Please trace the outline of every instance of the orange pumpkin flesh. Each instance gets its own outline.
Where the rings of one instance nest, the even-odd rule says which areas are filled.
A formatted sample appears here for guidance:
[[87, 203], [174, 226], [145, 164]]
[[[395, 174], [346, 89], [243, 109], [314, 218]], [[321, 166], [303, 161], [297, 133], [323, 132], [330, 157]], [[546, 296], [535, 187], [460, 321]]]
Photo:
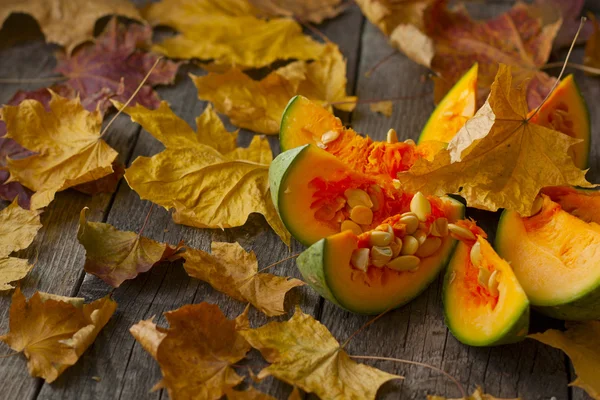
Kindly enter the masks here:
[[[475, 234], [476, 240], [461, 240], [450, 262], [445, 276], [443, 300], [446, 322], [453, 335], [463, 343], [474, 346], [489, 346], [516, 342], [524, 339], [528, 331], [529, 315], [529, 301], [511, 269], [510, 265], [495, 252], [485, 238], [485, 233], [473, 224], [465, 223], [461, 221], [459, 225], [466, 227]], [[480, 282], [479, 275], [480, 268], [487, 270], [489, 274], [496, 270], [497, 288], [493, 291]], [[481, 260], [478, 266], [474, 265], [471, 258], [471, 250], [477, 242], [479, 247]]]
[[513, 212], [504, 211], [499, 225], [496, 244], [499, 253], [510, 262], [518, 278], [531, 301], [541, 312], [560, 319], [581, 320], [600, 318], [600, 224], [600, 209], [594, 207], [599, 201], [598, 193], [567, 188], [549, 188], [544, 190], [542, 210], [532, 217], [522, 217]]

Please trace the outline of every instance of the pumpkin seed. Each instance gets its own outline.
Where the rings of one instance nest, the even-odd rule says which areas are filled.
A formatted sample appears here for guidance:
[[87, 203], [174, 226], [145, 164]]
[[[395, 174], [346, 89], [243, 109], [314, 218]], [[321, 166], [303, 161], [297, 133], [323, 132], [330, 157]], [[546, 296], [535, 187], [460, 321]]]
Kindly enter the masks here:
[[402, 249], [403, 243], [401, 238], [397, 237], [396, 237], [392, 243], [390, 243], [390, 246], [392, 250], [392, 254], [393, 258], [398, 257], [400, 254]]
[[427, 234], [424, 232], [420, 230], [418, 230], [411, 236], [414, 236], [417, 240], [419, 244], [420, 245], [421, 245], [425, 242], [427, 238]]
[[371, 264], [377, 267], [383, 267], [386, 263], [390, 261], [393, 255], [392, 248], [388, 247], [373, 246], [371, 250]]
[[373, 213], [370, 208], [362, 205], [357, 206], [352, 208], [350, 214], [350, 218], [355, 222], [362, 225], [368, 225], [372, 223], [373, 217]]
[[342, 222], [341, 227], [341, 232], [349, 230], [353, 232], [355, 235], [359, 235], [363, 233], [363, 232], [360, 226], [354, 222], [350, 220], [346, 220]]
[[351, 258], [351, 264], [355, 267], [365, 272], [367, 271], [369, 261], [370, 249], [368, 248], [360, 248], [353, 251]]
[[335, 131], [331, 130], [329, 131], [324, 133], [321, 138], [321, 142], [326, 145], [338, 139], [340, 135], [340, 131]]
[[389, 129], [387, 133], [387, 142], [391, 144], [399, 142], [398, 141], [397, 132], [392, 128], [393, 129]]
[[336, 215], [336, 211], [329, 205], [325, 205], [317, 210], [314, 215], [315, 218], [322, 221], [328, 221], [332, 220], [335, 216]]
[[482, 263], [483, 259], [481, 252], [481, 246], [479, 242], [476, 242], [472, 247], [470, 251], [470, 259], [472, 264], [477, 267], [480, 267], [484, 264]]
[[498, 289], [499, 285], [498, 276], [499, 274], [497, 270], [494, 270], [489, 277], [488, 282], [488, 289], [491, 295], [495, 297], [499, 295], [499, 293]]
[[427, 219], [431, 213], [431, 204], [427, 199], [421, 192], [417, 192], [413, 197], [410, 204], [410, 211], [416, 214], [418, 219], [423, 222], [427, 220]]
[[452, 235], [454, 237], [459, 240], [476, 240], [475, 236], [470, 230], [455, 224], [448, 224], [448, 229]]
[[447, 218], [442, 217], [437, 219], [433, 222], [433, 223], [431, 227], [431, 234], [435, 236], [442, 237], [444, 237], [448, 235], [448, 222]]
[[531, 216], [537, 215], [541, 210], [543, 206], [543, 199], [542, 197], [538, 195], [534, 201], [532, 207], [532, 211]]
[[478, 282], [482, 287], [487, 288], [488, 288], [489, 279], [491, 274], [487, 268], [479, 268], [478, 275]]
[[394, 235], [386, 231], [381, 231], [375, 230], [370, 233], [369, 242], [371, 246], [388, 246], [394, 239]]
[[441, 247], [442, 241], [439, 237], [429, 237], [422, 243], [418, 250], [415, 254], [417, 257], [424, 258], [428, 257], [434, 254]]
[[406, 227], [406, 233], [408, 234], [412, 234], [417, 230], [419, 225], [419, 221], [417, 217], [414, 213], [403, 213], [399, 219], [399, 223], [404, 224]]
[[370, 197], [366, 191], [359, 189], [347, 189], [344, 194], [350, 207], [355, 207], [361, 205], [369, 208], [374, 207]]
[[412, 139], [406, 139], [404, 142], [404, 143], [409, 144], [415, 146], [416, 144], [414, 140]]
[[416, 253], [419, 247], [419, 243], [417, 239], [410, 235], [408, 235], [403, 238], [403, 243], [401, 251], [402, 256], [403, 255], [412, 255]]
[[413, 271], [417, 269], [420, 262], [420, 260], [418, 257], [411, 255], [405, 255], [393, 259], [386, 264], [386, 267], [398, 271]]

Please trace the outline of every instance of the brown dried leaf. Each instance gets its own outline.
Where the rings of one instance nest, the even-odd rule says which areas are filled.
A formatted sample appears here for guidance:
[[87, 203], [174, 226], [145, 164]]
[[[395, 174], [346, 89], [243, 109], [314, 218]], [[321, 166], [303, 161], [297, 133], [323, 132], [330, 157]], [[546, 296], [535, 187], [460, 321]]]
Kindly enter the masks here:
[[239, 301], [248, 302], [268, 316], [275, 316], [284, 314], [284, 299], [287, 292], [295, 287], [304, 285], [304, 282], [294, 278], [282, 277], [266, 273], [259, 273], [257, 260], [254, 252], [247, 252], [237, 243], [230, 243], [212, 242], [211, 247], [211, 254], [195, 249], [188, 249], [185, 256], [184, 268], [189, 275], [196, 278], [207, 282], [214, 288]]
[[80, 299], [49, 295], [36, 292], [28, 301], [18, 287], [13, 296], [10, 311], [10, 330], [6, 335], [0, 336], [0, 340], [6, 342], [14, 351], [23, 352], [28, 361], [28, 369], [30, 374], [35, 377], [41, 377], [49, 383], [53, 382], [64, 370], [75, 364], [84, 351], [93, 343], [99, 332], [106, 324], [116, 309], [117, 304], [108, 296], [88, 304], [82, 304]]
[[135, 278], [139, 273], [146, 272], [155, 265], [163, 261], [172, 261], [179, 258], [182, 247], [182, 243], [175, 247], [143, 237], [133, 232], [120, 231], [111, 225], [105, 223], [89, 222], [85, 219], [88, 210], [87, 206], [81, 210], [77, 239], [84, 246], [86, 253], [85, 271], [97, 276], [111, 286], [118, 287], [126, 280]]
[[251, 3], [268, 16], [276, 16], [295, 17], [302, 21], [320, 24], [325, 20], [335, 17], [343, 11], [344, 7], [341, 0], [250, 0]]
[[520, 400], [520, 398], [510, 399], [504, 399], [498, 398], [488, 394], [485, 394], [479, 385], [475, 390], [472, 395], [458, 399], [450, 399], [442, 396], [430, 395], [427, 396], [427, 400]]

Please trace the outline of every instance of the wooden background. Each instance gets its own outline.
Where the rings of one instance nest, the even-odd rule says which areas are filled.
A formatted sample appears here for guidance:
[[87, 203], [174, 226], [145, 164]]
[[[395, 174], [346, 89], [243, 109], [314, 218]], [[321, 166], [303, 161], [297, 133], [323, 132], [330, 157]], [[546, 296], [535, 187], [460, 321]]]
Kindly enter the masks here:
[[[122, 285], [112, 296], [118, 303], [117, 312], [79, 361], [51, 385], [29, 376], [23, 356], [0, 359], [0, 399], [159, 399], [168, 397], [166, 391], [148, 392], [161, 376], [159, 366], [134, 340], [127, 329], [140, 320], [155, 316], [159, 325], [167, 325], [162, 313], [187, 304], [205, 301], [218, 304], [230, 318], [243, 311], [244, 305], [212, 289], [209, 285], [187, 276], [181, 263], [165, 263]], [[564, 400], [589, 398], [581, 389], [567, 387], [574, 377], [569, 360], [559, 351], [530, 340], [514, 345], [491, 348], [473, 348], [460, 344], [446, 329], [443, 320], [440, 277], [430, 288], [408, 305], [390, 313], [353, 339], [347, 348], [349, 354], [397, 357], [431, 364], [452, 373], [470, 392], [479, 384], [493, 396]], [[392, 51], [384, 36], [362, 16], [357, 6], [352, 5], [341, 15], [318, 28], [340, 47], [348, 62], [348, 91], [362, 99], [382, 99], [406, 96], [412, 98], [394, 102], [394, 112], [391, 118], [371, 113], [367, 104], [360, 104], [354, 113], [342, 116], [358, 131], [381, 141], [391, 126], [397, 130], [401, 139], [416, 138], [434, 107], [432, 101], [432, 83], [426, 79], [427, 71], [400, 54], [394, 55], [367, 79], [365, 72]], [[37, 265], [21, 284], [27, 297], [37, 290], [68, 296], [82, 296], [89, 300], [100, 298], [111, 291], [111, 287], [83, 271], [85, 255], [76, 238], [79, 212], [85, 206], [91, 208], [89, 220], [107, 222], [122, 230], [139, 231], [150, 207], [122, 180], [115, 194], [90, 197], [71, 190], [61, 193], [42, 215], [43, 227], [33, 245], [21, 254], [32, 259], [39, 253]], [[303, 250], [296, 241], [289, 250], [269, 228], [262, 217], [253, 215], [244, 227], [225, 231], [196, 229], [175, 224], [166, 210], [155, 207], [143, 235], [159, 241], [177, 244], [182, 238], [189, 246], [208, 250], [212, 241], [238, 241], [246, 250], [254, 249], [261, 267]], [[46, 44], [34, 20], [24, 15], [12, 15], [0, 32], [0, 78], [35, 78], [53, 75], [55, 46]], [[405, 380], [386, 384], [380, 392], [380, 399], [422, 399], [428, 394], [459, 396], [456, 386], [442, 376], [426, 369], [387, 362], [371, 362], [375, 367], [406, 376]], [[291, 314], [295, 303], [326, 325], [341, 342], [370, 318], [342, 311], [324, 300], [307, 287], [292, 290], [286, 301], [286, 308]], [[162, 145], [123, 114], [110, 129], [106, 139], [128, 166], [139, 155], [152, 155], [161, 151]], [[159, 95], [171, 104], [174, 111], [192, 125], [205, 106], [197, 97], [196, 90], [187, 73], [204, 74], [200, 68], [185, 65], [179, 71], [175, 85], [158, 88]], [[600, 81], [576, 72], [576, 77], [590, 108], [595, 144], [600, 140]], [[476, 17], [489, 17], [507, 9], [512, 2], [498, 0], [494, 2], [469, 3], [469, 8]], [[290, 386], [270, 378], [257, 386], [278, 398], [286, 398], [291, 390]], [[6, 103], [17, 89], [35, 89], [43, 84], [1, 84], [0, 103]], [[471, 212], [493, 238], [497, 215], [484, 212]], [[597, 146], [593, 146], [588, 180], [600, 182], [600, 157]], [[9, 295], [0, 298], [0, 333], [8, 329]], [[562, 323], [533, 314], [532, 330], [560, 327]], [[274, 268], [276, 274], [300, 277], [292, 259]], [[256, 350], [251, 352], [248, 363], [256, 372], [265, 364]], [[254, 326], [262, 325], [267, 319], [253, 310], [250, 316]], [[242, 132], [239, 143], [248, 145], [252, 133]], [[588, 8], [600, 13], [600, 1], [588, 1]], [[573, 54], [573, 62], [582, 62], [583, 51], [580, 47]], [[275, 154], [280, 152], [276, 136], [269, 139]], [[5, 345], [0, 353], [9, 353]]]

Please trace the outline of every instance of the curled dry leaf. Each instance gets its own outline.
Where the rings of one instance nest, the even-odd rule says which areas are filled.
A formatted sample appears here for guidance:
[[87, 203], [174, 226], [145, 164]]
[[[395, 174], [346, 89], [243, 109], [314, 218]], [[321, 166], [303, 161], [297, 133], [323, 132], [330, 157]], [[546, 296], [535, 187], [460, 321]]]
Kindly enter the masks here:
[[36, 153], [21, 159], [8, 159], [7, 165], [10, 173], [9, 181], [17, 181], [35, 192], [31, 198], [31, 209], [37, 209], [47, 206], [54, 198], [56, 192], [84, 183], [99, 179], [113, 172], [112, 165], [118, 154], [100, 136], [102, 117], [100, 111], [90, 112], [85, 110], [78, 99], [70, 100], [53, 93], [49, 105], [50, 111], [46, 111], [43, 104], [34, 100], [26, 100], [17, 106], [5, 106], [0, 110], [7, 127], [7, 137], [14, 140], [23, 147]]
[[423, 20], [425, 11], [428, 6], [441, 0], [405, 0], [401, 1], [393, 0], [356, 0], [364, 15], [387, 36], [391, 35], [396, 28], [401, 25], [411, 25], [423, 31], [424, 25]]
[[126, 280], [135, 278], [139, 273], [146, 272], [155, 265], [163, 261], [172, 261], [181, 257], [182, 243], [175, 247], [146, 238], [133, 232], [119, 231], [110, 224], [86, 221], [87, 208], [81, 209], [78, 234], [77, 236], [79, 243], [83, 245], [86, 251], [85, 271], [97, 276], [111, 286], [118, 287]]
[[39, 230], [42, 226], [40, 220], [39, 211], [33, 211], [22, 209], [15, 200], [12, 204], [0, 211], [0, 292], [10, 290], [14, 288], [10, 283], [22, 279], [33, 267], [26, 259], [22, 259], [8, 256], [13, 252], [27, 248], [33, 241]]
[[166, 388], [171, 399], [218, 399], [244, 379], [236, 373], [231, 366], [244, 358], [251, 347], [237, 331], [248, 327], [247, 310], [235, 320], [230, 320], [225, 317], [217, 305], [205, 303], [184, 306], [176, 310], [165, 313], [170, 328], [158, 328], [151, 320], [141, 321], [129, 329], [131, 333], [158, 362], [164, 378], [155, 388]]
[[586, 44], [585, 49], [584, 64], [590, 67], [600, 69], [600, 25], [593, 14], [590, 14], [589, 17], [593, 26], [593, 31], [588, 40]]
[[28, 301], [18, 288], [13, 295], [10, 311], [10, 328], [8, 333], [0, 338], [14, 350], [23, 353], [28, 360], [28, 369], [30, 374], [35, 377], [41, 377], [49, 383], [54, 381], [66, 369], [76, 363], [79, 358], [94, 341], [100, 331], [106, 324], [116, 309], [117, 304], [108, 296], [88, 304], [83, 304], [82, 299], [50, 295], [36, 292]]
[[478, 83], [481, 94], [480, 98], [485, 98], [497, 72], [499, 63], [511, 65], [520, 81], [531, 77], [528, 94], [529, 107], [534, 108], [539, 105], [554, 83], [554, 79], [538, 69], [546, 63], [550, 54], [553, 41], [561, 25], [561, 19], [558, 13], [552, 18], [540, 16], [540, 6], [518, 3], [505, 13], [490, 20], [478, 21], [471, 19], [465, 8], [461, 7], [452, 11], [447, 8], [447, 1], [437, 1], [425, 13], [425, 32], [435, 43], [435, 54], [430, 67], [442, 77], [436, 80], [436, 103], [475, 62], [479, 64]]
[[398, 178], [406, 191], [440, 195], [457, 192], [466, 199], [468, 206], [492, 211], [502, 208], [516, 211], [523, 215], [530, 215], [535, 198], [544, 186], [591, 186], [585, 178], [585, 172], [575, 167], [567, 149], [579, 141], [564, 134], [528, 121], [528, 109], [525, 97], [526, 87], [522, 84], [514, 89], [510, 66], [501, 65], [487, 102], [465, 125], [452, 140], [448, 147], [437, 153], [431, 161], [423, 159], [418, 160], [409, 171], [399, 173]]
[[482, 389], [478, 386], [475, 390], [470, 396], [458, 399], [450, 399], [442, 396], [432, 395], [427, 395], [427, 400], [520, 400], [520, 398], [510, 399], [504, 399], [498, 398], [488, 394], [484, 393]]
[[336, 45], [329, 43], [320, 60], [310, 63], [300, 61], [294, 62], [272, 72], [260, 81], [256, 81], [235, 67], [224, 73], [210, 73], [204, 76], [191, 76], [198, 90], [199, 99], [212, 101], [218, 111], [228, 116], [234, 125], [265, 134], [278, 134], [282, 114], [289, 100], [294, 96], [300, 94], [331, 109], [330, 103], [341, 102], [334, 107], [351, 112], [355, 106], [356, 97], [346, 95], [346, 61]]
[[165, 145], [165, 150], [152, 157], [138, 157], [124, 175], [128, 183], [143, 199], [147, 199], [168, 209], [176, 209], [173, 218], [177, 223], [204, 228], [226, 228], [244, 225], [250, 213], [260, 213], [286, 244], [290, 243], [290, 235], [281, 222], [272, 202], [268, 182], [268, 168], [273, 156], [266, 138], [255, 137], [248, 148], [235, 148], [235, 133], [229, 133], [209, 106], [197, 120], [197, 132], [173, 113], [164, 101], [157, 110], [149, 110], [141, 106], [129, 107], [123, 111]]
[[216, 2], [209, 0], [200, 0], [192, 2], [185, 0], [163, 0], [146, 7], [144, 15], [152, 25], [165, 25], [178, 30], [181, 34], [163, 41], [153, 47], [154, 50], [171, 58], [213, 60], [213, 68], [219, 68], [235, 66], [242, 68], [258, 68], [267, 66], [277, 60], [294, 59], [303, 60], [318, 59], [325, 46], [303, 34], [301, 26], [290, 18], [272, 18], [267, 20], [256, 17], [265, 13], [254, 6], [247, 0], [227, 0]]
[[283, 322], [273, 322], [256, 329], [248, 329], [240, 332], [252, 346], [260, 351], [263, 357], [272, 364], [261, 371], [257, 377], [262, 378], [271, 375], [291, 385], [295, 385], [305, 391], [314, 393], [321, 398], [332, 399], [374, 399], [380, 386], [387, 381], [402, 378], [401, 376], [389, 374], [369, 366], [356, 363], [342, 348], [326, 327], [309, 315], [305, 314], [297, 307], [295, 314], [290, 320]]
[[529, 337], [536, 340], [553, 347], [560, 349], [567, 354], [573, 364], [577, 379], [570, 384], [584, 389], [593, 399], [600, 400], [600, 380], [598, 380], [598, 371], [600, 371], [600, 321], [586, 321], [584, 322], [571, 322], [567, 323], [567, 330], [563, 332], [552, 329], [548, 330], [543, 333], [530, 334]]
[[287, 292], [295, 287], [305, 285], [301, 280], [264, 273], [258, 273], [258, 263], [254, 252], [247, 252], [237, 243], [230, 243], [212, 242], [211, 247], [211, 254], [195, 249], [190, 249], [186, 251], [184, 267], [186, 271], [190, 276], [207, 282], [216, 289], [239, 301], [248, 302], [268, 316], [275, 316], [284, 314], [284, 299]]
[[143, 21], [136, 7], [127, 0], [104, 0], [100, 2], [92, 0], [31, 0], [27, 1], [17, 0], [8, 0], [3, 2], [0, 12], [0, 27], [9, 16], [14, 13], [23, 13], [31, 15], [38, 22], [47, 42], [57, 43], [65, 47], [69, 54], [78, 44], [94, 39], [93, 32], [96, 21], [100, 18], [109, 15], [118, 15], [141, 21]]
[[320, 24], [325, 20], [335, 17], [343, 11], [344, 7], [341, 0], [251, 0], [249, 1], [268, 16], [279, 16], [294, 17], [302, 21]]
[[391, 117], [391, 116], [393, 112], [393, 102], [391, 101], [381, 101], [373, 103], [372, 102], [369, 106], [369, 107], [372, 112], [378, 112], [382, 114], [387, 117]]

